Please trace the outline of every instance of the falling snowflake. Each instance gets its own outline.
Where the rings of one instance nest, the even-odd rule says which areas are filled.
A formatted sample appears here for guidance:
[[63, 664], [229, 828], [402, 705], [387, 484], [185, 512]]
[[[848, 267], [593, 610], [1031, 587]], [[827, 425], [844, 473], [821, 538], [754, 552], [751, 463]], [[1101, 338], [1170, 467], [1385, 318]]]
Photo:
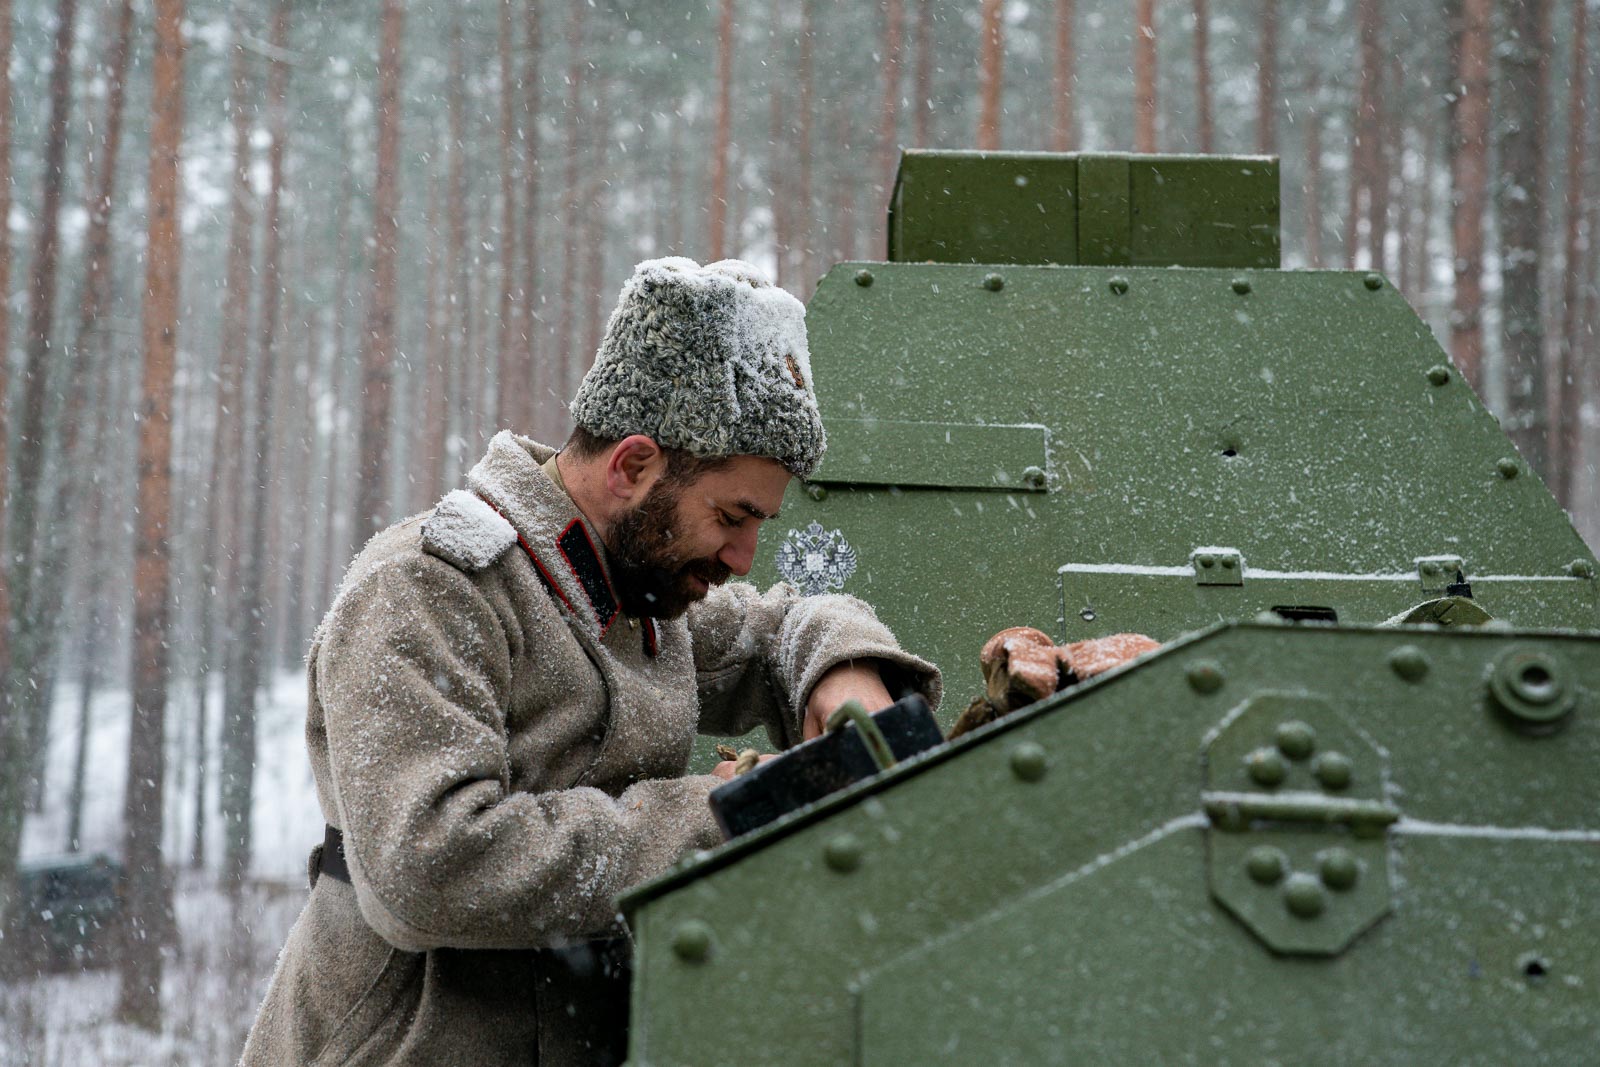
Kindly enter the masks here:
[[802, 531], [791, 529], [777, 553], [777, 566], [780, 574], [807, 596], [818, 595], [830, 589], [840, 589], [857, 568], [856, 554], [838, 529], [827, 531], [817, 522], [813, 521]]

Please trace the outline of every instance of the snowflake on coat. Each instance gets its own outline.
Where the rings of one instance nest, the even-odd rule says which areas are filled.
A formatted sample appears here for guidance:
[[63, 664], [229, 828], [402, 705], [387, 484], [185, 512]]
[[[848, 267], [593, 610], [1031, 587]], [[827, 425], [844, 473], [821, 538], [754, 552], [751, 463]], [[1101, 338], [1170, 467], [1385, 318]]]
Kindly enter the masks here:
[[810, 596], [841, 588], [856, 569], [857, 559], [855, 551], [844, 538], [840, 530], [827, 531], [814, 520], [802, 531], [791, 529], [777, 552], [777, 568], [782, 577], [797, 587], [803, 595]]

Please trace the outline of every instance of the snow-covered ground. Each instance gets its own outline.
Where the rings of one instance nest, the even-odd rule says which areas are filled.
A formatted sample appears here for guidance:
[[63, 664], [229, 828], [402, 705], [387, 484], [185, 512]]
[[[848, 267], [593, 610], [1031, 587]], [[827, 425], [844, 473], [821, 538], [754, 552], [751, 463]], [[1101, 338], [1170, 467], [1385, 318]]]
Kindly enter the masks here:
[[[305, 899], [305, 860], [310, 847], [321, 840], [322, 823], [303, 740], [306, 684], [299, 672], [276, 676], [258, 717], [258, 759], [255, 782], [253, 882], [234, 912], [214, 881], [222, 843], [216, 791], [220, 678], [212, 681], [208, 746], [206, 867], [195, 871], [187, 867], [193, 823], [194, 770], [180, 763], [194, 748], [181, 723], [192, 713], [183, 696], [174, 699], [168, 722], [168, 807], [164, 850], [176, 872], [175, 900], [180, 943], [168, 953], [163, 986], [164, 1027], [158, 1035], [114, 1023], [117, 982], [115, 970], [98, 970], [0, 984], [0, 1067], [167, 1067], [234, 1064], [287, 932]], [[93, 696], [86, 764], [82, 852], [119, 853], [129, 705], [126, 691], [109, 691]], [[66, 851], [67, 811], [79, 700], [76, 688], [63, 685], [53, 708], [44, 809], [24, 825], [24, 861], [46, 859]]]

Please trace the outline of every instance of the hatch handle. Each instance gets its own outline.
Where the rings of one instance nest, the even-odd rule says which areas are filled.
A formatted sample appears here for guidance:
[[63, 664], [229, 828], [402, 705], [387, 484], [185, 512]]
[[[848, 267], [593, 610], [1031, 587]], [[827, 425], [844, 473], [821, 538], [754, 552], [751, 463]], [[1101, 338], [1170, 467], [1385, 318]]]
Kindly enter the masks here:
[[854, 723], [869, 753], [880, 770], [887, 770], [895, 766], [896, 760], [886, 739], [877, 724], [859, 701], [848, 700], [833, 712], [825, 725], [828, 732], [834, 732]]

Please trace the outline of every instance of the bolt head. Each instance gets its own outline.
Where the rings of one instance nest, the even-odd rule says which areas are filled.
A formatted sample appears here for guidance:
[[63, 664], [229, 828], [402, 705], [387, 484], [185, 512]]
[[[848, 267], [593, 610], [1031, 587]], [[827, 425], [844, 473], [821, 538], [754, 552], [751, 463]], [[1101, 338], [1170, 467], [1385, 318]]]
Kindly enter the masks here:
[[1212, 661], [1199, 661], [1188, 666], [1186, 673], [1187, 681], [1194, 690], [1203, 694], [1213, 693], [1222, 687], [1225, 678], [1220, 666]]
[[870, 287], [873, 283], [874, 277], [871, 271], [867, 269], [860, 269], [855, 273], [854, 278], [857, 285], [863, 287]]
[[1496, 471], [1503, 478], [1508, 480], [1513, 479], [1519, 474], [1520, 469], [1516, 460], [1510, 457], [1503, 457], [1496, 462]]
[[1363, 277], [1363, 283], [1368, 290], [1375, 291], [1380, 290], [1384, 284], [1384, 280], [1381, 274], [1370, 272]]
[[1289, 912], [1298, 918], [1309, 920], [1318, 916], [1325, 910], [1327, 903], [1327, 892], [1318, 877], [1304, 872], [1296, 872], [1288, 877], [1284, 890], [1284, 900]]
[[1405, 645], [1392, 650], [1388, 656], [1388, 663], [1396, 675], [1408, 682], [1416, 682], [1426, 675], [1429, 668], [1429, 661], [1421, 650], [1411, 645]]
[[712, 930], [703, 920], [690, 919], [679, 923], [673, 932], [671, 944], [672, 950], [677, 957], [687, 963], [701, 963], [709, 958], [713, 944]]
[[1252, 283], [1248, 278], [1242, 277], [1235, 277], [1231, 283], [1231, 288], [1236, 294], [1243, 295], [1250, 293], [1252, 289]]
[[1245, 759], [1246, 769], [1251, 780], [1264, 787], [1271, 788], [1279, 785], [1287, 778], [1288, 766], [1281, 753], [1271, 748], [1259, 748], [1248, 754]]
[[1259, 884], [1266, 885], [1276, 884], [1284, 877], [1288, 868], [1288, 860], [1282, 850], [1271, 846], [1259, 846], [1248, 853], [1246, 860], [1246, 870], [1251, 879]]
[[862, 847], [859, 840], [854, 834], [840, 833], [829, 839], [824, 848], [824, 861], [829, 868], [840, 873], [849, 873], [859, 868], [862, 860]]
[[1039, 743], [1026, 741], [1014, 746], [1010, 756], [1010, 767], [1016, 778], [1024, 782], [1036, 782], [1044, 777], [1048, 769], [1048, 760], [1046, 751]]
[[1022, 480], [1025, 485], [1031, 488], [1042, 488], [1046, 483], [1046, 473], [1042, 468], [1035, 466], [1027, 466], [1022, 473]]
[[1575, 578], [1590, 579], [1596, 575], [1594, 565], [1591, 561], [1584, 559], [1578, 559], [1571, 562], [1567, 568], [1568, 573]]
[[988, 273], [983, 279], [982, 284], [985, 289], [992, 292], [997, 292], [1003, 289], [1005, 283], [1003, 277], [996, 273]]
[[1336, 891], [1346, 891], [1354, 887], [1359, 878], [1360, 872], [1359, 863], [1353, 853], [1343, 847], [1335, 847], [1321, 852], [1318, 857], [1320, 879], [1324, 886]]
[[1112, 293], [1118, 295], [1122, 295], [1128, 292], [1130, 283], [1126, 277], [1118, 275], [1111, 278], [1109, 282], [1109, 287]]
[[1196, 555], [1195, 560], [1202, 568], [1210, 568], [1214, 566], [1216, 562], [1216, 557], [1210, 553], [1201, 553]]
[[1311, 726], [1298, 720], [1281, 723], [1275, 730], [1275, 740], [1279, 751], [1292, 760], [1302, 760], [1308, 757], [1314, 749], [1316, 740], [1315, 732]]
[[1442, 365], [1435, 365], [1427, 371], [1427, 377], [1430, 383], [1435, 386], [1443, 386], [1451, 380], [1452, 374], [1449, 367]]
[[1317, 756], [1312, 765], [1312, 774], [1328, 790], [1342, 790], [1349, 786], [1353, 777], [1353, 768], [1350, 759], [1341, 752], [1325, 752]]
[[824, 486], [812, 483], [806, 486], [806, 493], [809, 498], [817, 502], [822, 502], [827, 498], [828, 492]]

